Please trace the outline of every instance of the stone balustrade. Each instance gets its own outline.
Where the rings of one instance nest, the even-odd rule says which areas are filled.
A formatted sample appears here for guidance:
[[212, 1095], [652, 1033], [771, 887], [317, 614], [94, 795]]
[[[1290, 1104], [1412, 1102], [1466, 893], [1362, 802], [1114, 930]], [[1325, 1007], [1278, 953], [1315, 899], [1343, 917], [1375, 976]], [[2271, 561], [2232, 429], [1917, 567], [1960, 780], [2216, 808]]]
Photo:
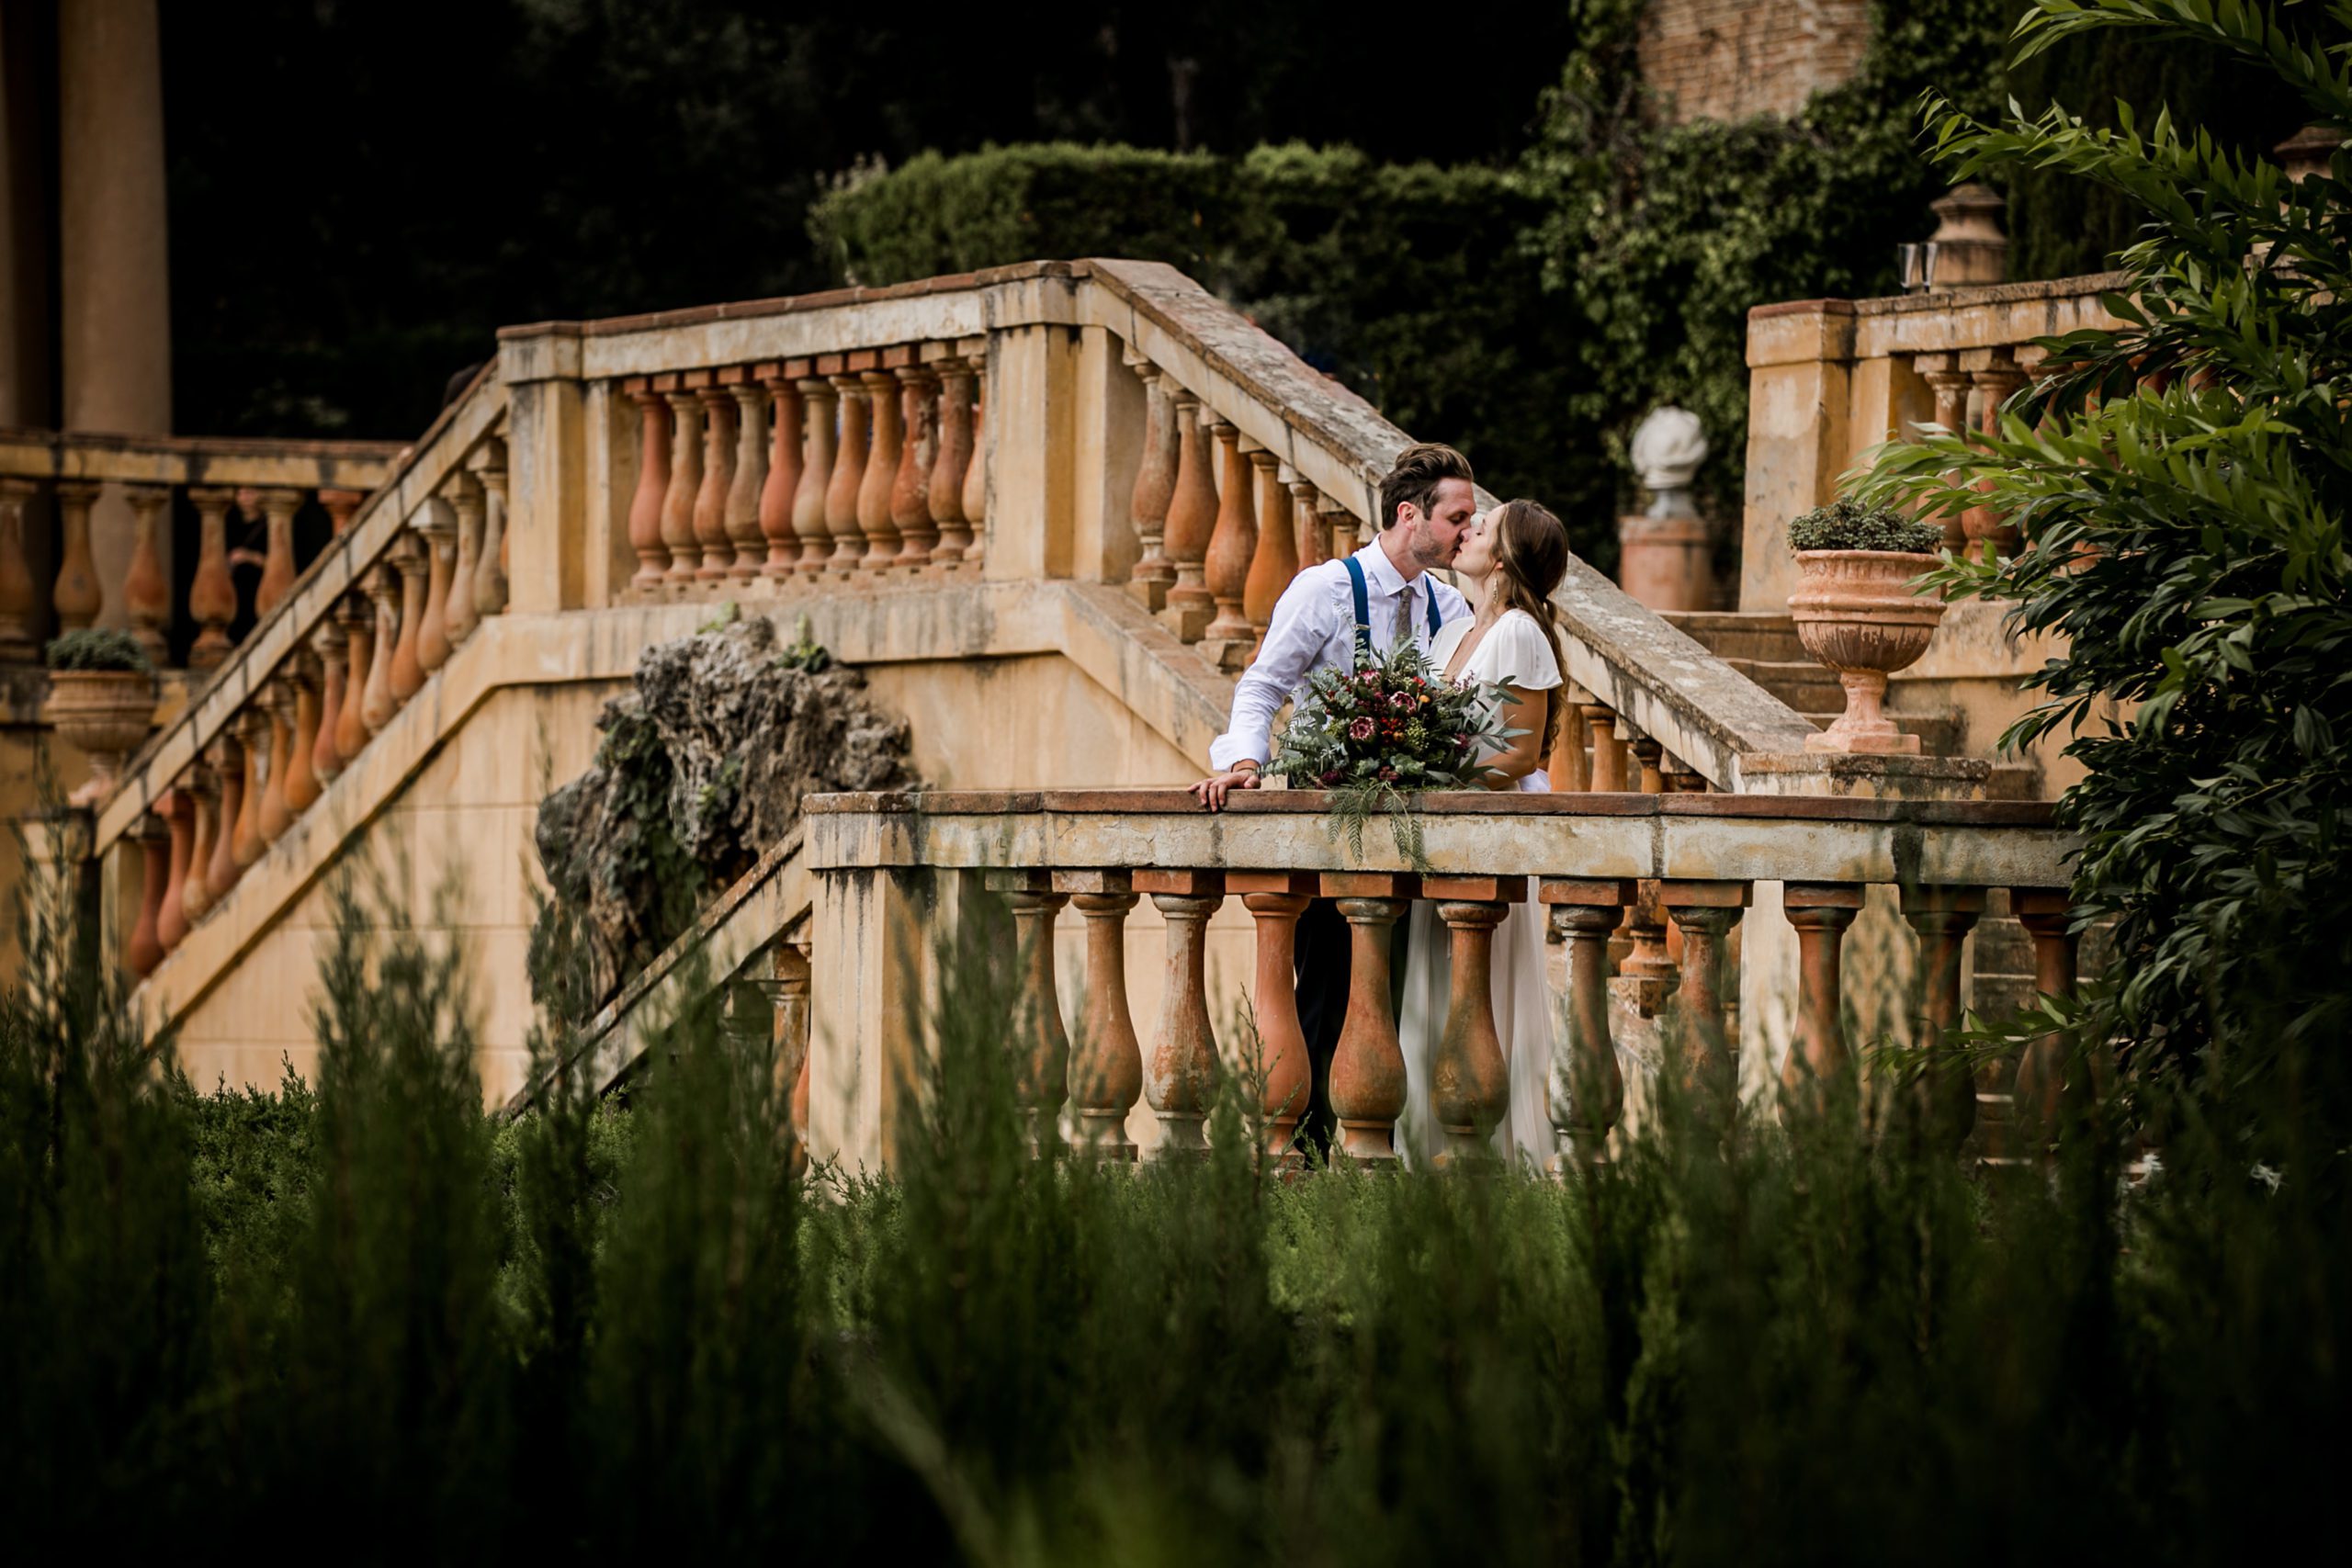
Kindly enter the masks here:
[[[1208, 991], [1203, 931], [1227, 899], [1238, 897], [1254, 922], [1256, 959], [1247, 998], [1261, 1053], [1268, 1143], [1285, 1147], [1304, 1101], [1305, 1049], [1293, 995], [1292, 936], [1309, 897], [1332, 897], [1352, 928], [1351, 994], [1330, 1077], [1340, 1145], [1361, 1161], [1394, 1159], [1406, 1079], [1388, 991], [1389, 930], [1417, 897], [1437, 902], [1458, 977], [1432, 1069], [1437, 1114], [1452, 1148], [1475, 1146], [1508, 1112], [1508, 1084], [1485, 976], [1496, 923], [1532, 890], [1568, 948], [1566, 1026], [1555, 1042], [1548, 1111], [1563, 1160], [1601, 1158], [1625, 1100], [1607, 992], [1613, 937], [1649, 905], [1679, 938], [1670, 1070], [1702, 1108], [1721, 1109], [1737, 1079], [1735, 1037], [1726, 1025], [1731, 937], [1758, 883], [1775, 882], [1803, 945], [1792, 988], [1799, 1029], [1777, 1077], [1795, 1105], [1856, 1067], [1841, 1007], [1842, 940], [1873, 884], [1893, 886], [1920, 949], [1917, 1045], [1939, 1042], [1961, 1015], [1959, 947], [1996, 886], [2030, 912], [2044, 990], [2071, 991], [2075, 960], [2064, 899], [2071, 842], [2040, 803], [1789, 798], [1614, 790], [1555, 795], [1468, 793], [1426, 796], [1426, 871], [1416, 874], [1375, 832], [1359, 860], [1326, 831], [1319, 792], [1261, 791], [1211, 817], [1180, 791], [964, 792], [812, 797], [802, 851], [819, 886], [805, 939], [814, 1032], [804, 1035], [812, 1152], [873, 1167], [885, 1160], [914, 1049], [907, 977], [928, 975], [938, 919], [956, 919], [982, 886], [1009, 900], [1021, 935], [1027, 1021], [1012, 1047], [1034, 1133], [1059, 1124], [1075, 1142], [1126, 1157], [1137, 1100], [1149, 1107], [1153, 1151], [1162, 1157], [1200, 1147], [1220, 1058], [1231, 1062], [1239, 1043], [1215, 1036], [1224, 1000]], [[1146, 1036], [1135, 1026], [1122, 922], [1147, 896], [1163, 919], [1166, 949], [1157, 1016]], [[1956, 1151], [1971, 1131], [1981, 1088], [1962, 1064], [1931, 1062], [1917, 1088], [1931, 1134]], [[1083, 1016], [1065, 1022], [1052, 929], [1070, 903], [1087, 923]], [[2047, 1111], [2060, 1090], [2053, 1048], [1988, 1072], [1995, 1093], [2014, 1090]]]
[[[126, 629], [138, 638], [156, 667], [209, 671], [232, 654], [233, 629], [276, 607], [306, 563], [298, 551], [298, 517], [315, 517], [318, 534], [340, 535], [368, 494], [379, 487], [401, 448], [387, 443], [145, 437], [0, 430], [0, 664], [38, 664], [45, 637], [96, 625]], [[117, 502], [127, 514], [127, 541], [94, 537], [94, 523]], [[193, 554], [186, 592], [175, 592], [174, 562]], [[232, 566], [249, 562], [259, 570], [243, 592]]]

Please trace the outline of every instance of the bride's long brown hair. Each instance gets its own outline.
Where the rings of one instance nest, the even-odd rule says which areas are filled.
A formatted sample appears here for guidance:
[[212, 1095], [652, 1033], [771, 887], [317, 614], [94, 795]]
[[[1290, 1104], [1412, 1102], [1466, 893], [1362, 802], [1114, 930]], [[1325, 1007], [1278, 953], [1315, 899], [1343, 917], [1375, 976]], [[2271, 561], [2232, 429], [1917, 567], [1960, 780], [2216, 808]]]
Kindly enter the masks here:
[[[1505, 502], [1489, 515], [1487, 525], [1495, 563], [1487, 586], [1488, 595], [1498, 597], [1503, 607], [1523, 610], [1543, 629], [1565, 681], [1566, 666], [1551, 597], [1564, 580], [1569, 551], [1564, 525], [1555, 514], [1539, 502], [1522, 498]], [[1549, 757], [1557, 737], [1566, 705], [1560, 694], [1564, 687], [1555, 687], [1547, 696], [1546, 717], [1538, 759]]]

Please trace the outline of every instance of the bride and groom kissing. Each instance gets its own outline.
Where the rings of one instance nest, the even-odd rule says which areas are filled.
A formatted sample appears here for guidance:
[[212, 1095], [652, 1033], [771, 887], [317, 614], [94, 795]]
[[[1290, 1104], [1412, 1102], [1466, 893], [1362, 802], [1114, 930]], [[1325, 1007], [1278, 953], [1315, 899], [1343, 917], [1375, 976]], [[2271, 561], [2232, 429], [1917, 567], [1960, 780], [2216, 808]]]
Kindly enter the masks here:
[[[1424, 443], [1405, 449], [1381, 485], [1377, 536], [1354, 555], [1300, 571], [1276, 605], [1257, 658], [1237, 682], [1228, 728], [1211, 746], [1212, 774], [1191, 787], [1206, 809], [1221, 810], [1234, 790], [1256, 788], [1272, 752], [1273, 718], [1318, 670], [1353, 670], [1359, 657], [1380, 658], [1408, 638], [1450, 682], [1497, 683], [1504, 738], [1484, 758], [1486, 788], [1548, 792], [1544, 762], [1562, 718], [1563, 670], [1549, 599], [1566, 572], [1569, 548], [1560, 519], [1534, 501], [1515, 500], [1478, 513], [1470, 463], [1451, 446]], [[1494, 1132], [1495, 1153], [1506, 1160], [1548, 1161], [1555, 1145], [1548, 1103], [1553, 1028], [1539, 908], [1532, 899], [1514, 904], [1493, 937], [1493, 1005], [1509, 1070], [1510, 1112]], [[1448, 1010], [1449, 945], [1433, 905], [1418, 900], [1394, 937], [1406, 950], [1391, 971], [1405, 976], [1397, 1018], [1408, 1087], [1398, 1138], [1408, 1160], [1424, 1161], [1443, 1144], [1431, 1105], [1431, 1068]], [[1329, 1070], [1347, 1006], [1351, 972], [1349, 928], [1331, 899], [1316, 898], [1296, 926], [1296, 1004], [1311, 1062], [1311, 1091], [1300, 1134], [1319, 1152], [1328, 1152], [1334, 1119], [1329, 1093]], [[1464, 582], [1468, 597], [1432, 573], [1448, 568]]]

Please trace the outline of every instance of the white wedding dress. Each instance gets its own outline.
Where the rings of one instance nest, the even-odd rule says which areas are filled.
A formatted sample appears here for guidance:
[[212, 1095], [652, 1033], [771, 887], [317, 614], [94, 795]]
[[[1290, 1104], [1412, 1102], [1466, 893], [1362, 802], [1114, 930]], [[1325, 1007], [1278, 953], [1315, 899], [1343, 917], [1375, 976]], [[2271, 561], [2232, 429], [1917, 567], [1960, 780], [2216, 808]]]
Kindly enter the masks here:
[[[1510, 1110], [1494, 1133], [1494, 1147], [1501, 1158], [1547, 1164], [1556, 1148], [1547, 1100], [1555, 1026], [1544, 961], [1544, 916], [1531, 879], [1525, 901], [1513, 905], [1494, 935], [1492, 991], [1495, 1019], [1508, 1068]], [[1408, 1162], [1419, 1164], [1444, 1144], [1431, 1105], [1430, 1069], [1450, 1002], [1450, 934], [1431, 900], [1412, 904], [1399, 1032], [1408, 1079], [1406, 1111], [1400, 1124], [1400, 1141]], [[1564, 678], [1543, 628], [1525, 611], [1507, 611], [1473, 651], [1455, 681], [1501, 681], [1525, 692], [1555, 690]], [[1438, 669], [1445, 669], [1474, 622], [1465, 616], [1442, 627], [1429, 655]], [[1550, 792], [1548, 774], [1539, 768], [1516, 783], [1521, 792]]]

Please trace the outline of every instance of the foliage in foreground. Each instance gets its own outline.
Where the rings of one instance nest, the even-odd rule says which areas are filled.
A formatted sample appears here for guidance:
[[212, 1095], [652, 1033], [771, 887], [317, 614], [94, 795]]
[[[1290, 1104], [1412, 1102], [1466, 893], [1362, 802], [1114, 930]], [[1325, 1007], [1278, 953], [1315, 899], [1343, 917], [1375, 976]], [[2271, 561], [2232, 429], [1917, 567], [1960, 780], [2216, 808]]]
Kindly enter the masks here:
[[2216, 1562], [2317, 1522], [2331, 1504], [2352, 1264], [2341, 1156], [2280, 1120], [2279, 1166], [2261, 1171], [2188, 1120], [2144, 1191], [2124, 1191], [2094, 1123], [2069, 1128], [2058, 1170], [1990, 1182], [1860, 1134], [1849, 1107], [1797, 1141], [1751, 1121], [1720, 1140], [1679, 1125], [1590, 1178], [1272, 1176], [1228, 1091], [1204, 1162], [1140, 1170], [1028, 1156], [1012, 1106], [1013, 973], [978, 949], [949, 952], [892, 1178], [794, 1177], [772, 1046], [702, 1009], [680, 1019], [623, 1111], [561, 1074], [542, 1111], [497, 1130], [481, 1113], [461, 977], [411, 931], [366, 939], [353, 916], [323, 964], [317, 1088], [203, 1098], [151, 1062], [96, 992], [39, 988], [9, 997], [0, 1034], [0, 1494], [20, 1541], [288, 1547], [314, 1517], [360, 1558], [491, 1556], [526, 1548], [601, 1557], [888, 1552], [985, 1562], [1426, 1562], [1434, 1550], [1497, 1562], [2060, 1560]]
[[[2030, 167], [2062, 170], [2138, 209], [2143, 237], [2124, 254], [2131, 291], [2108, 301], [2122, 326], [2046, 340], [2052, 373], [2011, 399], [1993, 439], [1942, 436], [1883, 453], [1869, 491], [1934, 514], [1985, 504], [2022, 530], [2028, 546], [2008, 561], [1963, 560], [1939, 576], [1950, 592], [2009, 602], [2013, 626], [2057, 635], [2058, 653], [2029, 681], [2047, 700], [2004, 739], [2023, 743], [2065, 729], [2088, 775], [2064, 796], [2061, 817], [2086, 840], [2074, 891], [2086, 916], [2116, 917], [2117, 980], [2093, 995], [2086, 1031], [2114, 1042], [2134, 1074], [2185, 1072], [2225, 1098], [2278, 1075], [2338, 1132], [2352, 1128], [2352, 1086], [2339, 1047], [2352, 1023], [2343, 976], [2352, 963], [2352, 562], [2344, 536], [2352, 497], [2352, 157], [2290, 187], [2274, 163], [2244, 159], [2166, 114], [2101, 131], [2062, 111], [1995, 124], [1942, 107], [1931, 117], [1945, 161], [1960, 178]], [[2277, 7], [2190, 0], [2109, 0], [2098, 8], [2042, 0], [2018, 29], [2024, 53], [2102, 28], [2184, 40], [2267, 72], [2273, 95], [2322, 123], [2352, 128], [2352, 3]]]

